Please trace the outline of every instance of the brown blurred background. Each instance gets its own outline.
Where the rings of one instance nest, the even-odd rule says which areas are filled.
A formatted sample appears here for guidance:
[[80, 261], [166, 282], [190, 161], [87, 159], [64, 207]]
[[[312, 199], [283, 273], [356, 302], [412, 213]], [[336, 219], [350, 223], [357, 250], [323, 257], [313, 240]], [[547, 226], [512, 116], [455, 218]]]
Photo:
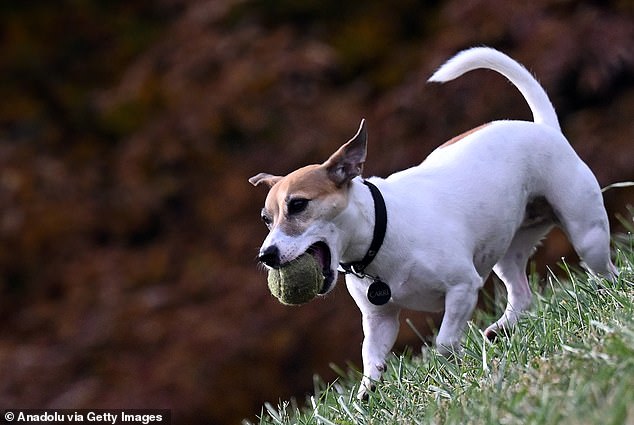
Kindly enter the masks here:
[[[245, 0], [46, 0], [2, 2], [0, 9], [0, 407], [111, 408], [138, 407], [174, 409], [175, 423], [232, 424], [259, 414], [262, 403], [310, 393], [313, 372], [333, 380], [329, 364], [360, 363], [361, 317], [341, 282], [333, 294], [298, 309], [280, 306], [267, 291], [264, 272], [256, 266], [256, 252], [266, 232], [258, 217], [266, 191], [250, 187], [247, 178], [261, 171], [284, 174], [304, 164], [322, 161], [354, 133], [362, 116], [368, 120], [370, 146], [366, 174], [383, 176], [421, 161], [433, 148], [452, 136], [492, 118], [532, 118], [522, 98], [501, 76], [479, 70], [445, 86], [425, 84], [434, 69], [460, 49], [481, 44], [503, 49], [538, 75], [558, 111], [564, 132], [603, 185], [634, 178], [634, 7], [632, 0], [585, 1], [541, 0], [526, 2], [499, 0], [437, 1]], [[541, 250], [536, 269], [572, 255], [566, 240], [556, 233]], [[627, 214], [626, 205], [634, 200], [634, 192], [623, 188], [605, 194], [611, 219]], [[404, 326], [398, 348], [410, 344], [417, 350], [421, 342]], [[407, 313], [421, 328], [425, 329], [425, 317]]]

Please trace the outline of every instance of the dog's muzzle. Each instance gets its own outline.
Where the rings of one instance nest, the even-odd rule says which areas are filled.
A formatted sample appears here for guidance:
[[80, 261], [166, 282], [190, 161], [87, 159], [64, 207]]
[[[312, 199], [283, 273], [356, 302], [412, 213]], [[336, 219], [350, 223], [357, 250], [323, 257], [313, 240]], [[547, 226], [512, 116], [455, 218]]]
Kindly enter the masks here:
[[271, 268], [280, 268], [280, 252], [276, 245], [271, 245], [264, 250], [260, 252], [258, 260], [265, 265]]

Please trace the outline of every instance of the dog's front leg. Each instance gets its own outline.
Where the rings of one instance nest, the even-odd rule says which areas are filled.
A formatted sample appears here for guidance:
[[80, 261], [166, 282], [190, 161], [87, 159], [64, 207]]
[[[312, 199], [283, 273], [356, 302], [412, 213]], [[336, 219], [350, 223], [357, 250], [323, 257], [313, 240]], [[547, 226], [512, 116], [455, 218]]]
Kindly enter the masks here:
[[371, 306], [366, 311], [362, 310], [364, 338], [362, 349], [363, 365], [363, 378], [357, 395], [359, 399], [367, 399], [370, 391], [374, 389], [376, 382], [380, 379], [382, 374], [386, 369], [386, 359], [396, 340], [399, 328], [399, 317], [400, 309], [393, 306], [387, 306], [377, 307]]
[[445, 296], [445, 311], [439, 332], [436, 338], [436, 345], [439, 352], [445, 356], [460, 354], [462, 337], [468, 321], [471, 317], [478, 299], [478, 292], [482, 284], [482, 279], [478, 277], [474, 279], [473, 283], [465, 284], [461, 284], [450, 287]]

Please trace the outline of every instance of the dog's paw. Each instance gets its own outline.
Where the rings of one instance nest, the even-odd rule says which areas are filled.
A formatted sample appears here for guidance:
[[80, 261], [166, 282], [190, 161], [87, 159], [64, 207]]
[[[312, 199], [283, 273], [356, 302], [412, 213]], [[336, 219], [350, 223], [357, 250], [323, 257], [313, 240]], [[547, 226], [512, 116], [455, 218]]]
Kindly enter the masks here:
[[357, 399], [364, 401], [368, 401], [370, 393], [375, 391], [377, 384], [382, 378], [383, 373], [387, 370], [387, 363], [377, 363], [369, 372], [370, 376], [364, 375], [362, 380], [357, 394]]
[[443, 344], [437, 342], [436, 349], [440, 355], [448, 359], [460, 359], [462, 356], [462, 348], [461, 343], [457, 342], [449, 344]]
[[370, 393], [374, 392], [376, 389], [376, 384], [368, 378], [364, 378], [361, 382], [360, 387], [357, 393], [357, 399], [364, 402], [369, 400]]
[[493, 342], [499, 338], [509, 335], [510, 330], [505, 326], [501, 326], [496, 322], [485, 329], [484, 334], [488, 341]]
[[487, 328], [484, 332], [484, 336], [486, 337], [488, 341], [493, 342], [499, 337], [499, 329], [496, 325], [492, 325]]

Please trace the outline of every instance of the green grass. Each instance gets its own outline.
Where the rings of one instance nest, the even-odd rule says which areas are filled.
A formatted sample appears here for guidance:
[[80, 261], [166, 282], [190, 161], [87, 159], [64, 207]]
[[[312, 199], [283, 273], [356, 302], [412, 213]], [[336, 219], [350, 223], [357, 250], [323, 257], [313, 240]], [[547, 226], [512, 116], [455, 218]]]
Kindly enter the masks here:
[[556, 424], [634, 424], [634, 244], [631, 237], [623, 237], [616, 245], [616, 262], [621, 274], [616, 283], [601, 281], [563, 265], [566, 278], [559, 279], [551, 276], [540, 284], [545, 288], [537, 289], [537, 279], [533, 279], [535, 298], [534, 309], [519, 324], [512, 333], [491, 343], [484, 339], [481, 328], [493, 318], [476, 315], [465, 336], [463, 357], [458, 361], [450, 361], [440, 356], [432, 348], [420, 354], [392, 355], [383, 381], [367, 402], [358, 401], [355, 396], [360, 376], [359, 372], [352, 369], [344, 371], [334, 367], [341, 377], [328, 385], [316, 378], [314, 395], [300, 408], [294, 400], [264, 405], [258, 424]]

